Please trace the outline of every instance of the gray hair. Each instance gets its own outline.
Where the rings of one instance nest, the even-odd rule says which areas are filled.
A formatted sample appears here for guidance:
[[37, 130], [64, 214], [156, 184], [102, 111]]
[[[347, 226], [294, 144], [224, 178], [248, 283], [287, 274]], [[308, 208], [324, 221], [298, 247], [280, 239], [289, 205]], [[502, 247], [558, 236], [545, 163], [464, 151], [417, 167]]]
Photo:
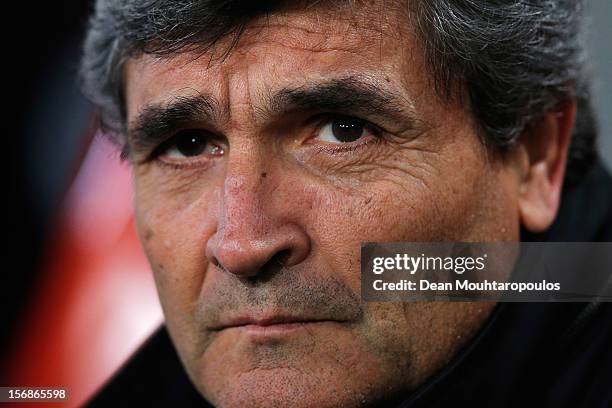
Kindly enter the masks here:
[[[485, 144], [502, 151], [511, 148], [534, 121], [571, 99], [578, 99], [579, 115], [570, 151], [567, 182], [574, 182], [581, 179], [595, 158], [596, 130], [588, 93], [589, 82], [585, 70], [585, 58], [582, 38], [583, 0], [415, 0], [408, 2], [411, 20], [432, 72], [433, 85], [440, 96], [448, 100], [465, 93]], [[204, 50], [226, 36], [233, 36], [235, 43], [247, 24], [256, 17], [290, 7], [295, 7], [297, 3], [280, 0], [251, 1], [246, 0], [97, 0], [94, 14], [90, 20], [80, 70], [83, 91], [98, 108], [102, 126], [109, 132], [116, 135], [124, 132], [126, 123], [121, 73], [123, 64], [128, 58], [144, 54], [169, 55], [193, 49]]]

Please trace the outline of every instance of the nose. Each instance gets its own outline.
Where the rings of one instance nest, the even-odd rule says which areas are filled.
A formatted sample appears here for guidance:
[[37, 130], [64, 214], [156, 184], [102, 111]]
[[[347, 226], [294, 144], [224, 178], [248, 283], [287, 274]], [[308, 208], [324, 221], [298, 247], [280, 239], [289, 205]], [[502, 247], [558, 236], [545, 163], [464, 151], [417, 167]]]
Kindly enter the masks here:
[[[255, 169], [251, 165], [244, 171], [228, 170], [223, 188], [223, 197], [217, 223], [217, 229], [207, 242], [206, 253], [208, 260], [225, 271], [240, 277], [254, 277], [262, 274], [272, 266], [283, 266], [287, 267], [299, 264], [307, 257], [310, 251], [310, 239], [302, 227], [288, 216], [291, 203], [286, 200], [277, 185], [279, 181], [269, 174]], [[271, 187], [276, 183], [276, 188]]]

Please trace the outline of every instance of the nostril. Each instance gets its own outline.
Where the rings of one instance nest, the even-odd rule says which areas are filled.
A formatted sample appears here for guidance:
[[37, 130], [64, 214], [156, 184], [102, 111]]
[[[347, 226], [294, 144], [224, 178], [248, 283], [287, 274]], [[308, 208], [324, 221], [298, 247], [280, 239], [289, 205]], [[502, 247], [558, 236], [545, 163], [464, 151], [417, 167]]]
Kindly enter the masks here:
[[291, 251], [289, 249], [285, 249], [276, 253], [270, 261], [272, 261], [268, 263], [272, 264], [275, 263], [281, 266], [281, 267], [285, 266], [289, 259], [291, 255]]

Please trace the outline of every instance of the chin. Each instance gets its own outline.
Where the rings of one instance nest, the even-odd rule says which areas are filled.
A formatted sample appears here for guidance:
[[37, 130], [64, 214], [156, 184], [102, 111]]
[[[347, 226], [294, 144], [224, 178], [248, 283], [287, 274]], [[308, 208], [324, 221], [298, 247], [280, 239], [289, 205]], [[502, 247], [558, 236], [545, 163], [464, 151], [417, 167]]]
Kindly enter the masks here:
[[293, 368], [276, 368], [272, 369], [255, 369], [228, 379], [223, 386], [205, 387], [203, 395], [216, 406], [221, 408], [246, 407], [330, 407], [354, 407], [363, 406], [366, 401], [366, 395], [361, 391], [353, 389], [336, 376], [315, 376], [311, 373]]
[[[337, 348], [328, 348], [329, 342], [317, 343], [310, 351], [302, 350], [297, 355], [294, 349], [277, 350], [258, 348], [257, 354], [241, 352], [203, 363], [192, 380], [205, 398], [218, 407], [351, 407], [371, 405], [376, 401], [376, 396], [394, 394], [400, 384], [390, 385], [402, 377], [388, 378], [389, 371], [382, 366], [380, 359], [368, 358], [368, 354], [362, 353], [359, 359], [344, 350], [334, 355], [329, 351]], [[351, 349], [358, 350], [359, 346]]]

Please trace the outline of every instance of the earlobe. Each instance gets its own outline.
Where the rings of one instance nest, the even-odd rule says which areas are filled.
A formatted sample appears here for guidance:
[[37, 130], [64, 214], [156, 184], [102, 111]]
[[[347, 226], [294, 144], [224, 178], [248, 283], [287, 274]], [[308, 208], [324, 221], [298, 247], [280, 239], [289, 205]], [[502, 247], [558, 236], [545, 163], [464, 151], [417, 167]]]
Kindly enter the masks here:
[[534, 233], [542, 232], [549, 228], [556, 216], [558, 211], [565, 172], [566, 161], [574, 125], [576, 113], [576, 101], [569, 101], [561, 106], [558, 110], [546, 114], [524, 134], [519, 147], [524, 153], [525, 160], [523, 165], [520, 183], [518, 205], [520, 221], [525, 228]]

